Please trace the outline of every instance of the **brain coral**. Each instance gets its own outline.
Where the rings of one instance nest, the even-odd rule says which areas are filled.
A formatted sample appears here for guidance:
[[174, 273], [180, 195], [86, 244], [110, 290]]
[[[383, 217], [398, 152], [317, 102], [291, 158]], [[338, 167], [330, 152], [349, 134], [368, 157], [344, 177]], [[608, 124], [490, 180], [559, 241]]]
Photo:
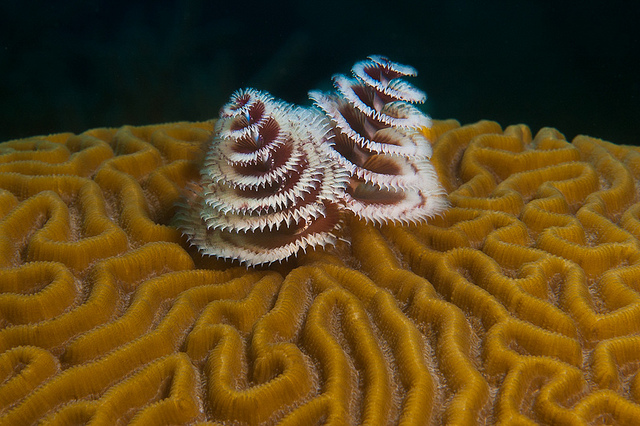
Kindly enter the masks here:
[[67, 133], [0, 143], [0, 424], [11, 424], [255, 424], [551, 424], [631, 423], [640, 416], [640, 150], [579, 136], [570, 143], [554, 129], [541, 129], [534, 137], [525, 125], [502, 127], [489, 121], [463, 126], [451, 121], [435, 121], [427, 136], [434, 142], [432, 159], [453, 207], [427, 224], [374, 226], [352, 218], [346, 220], [336, 248], [312, 251], [279, 265], [248, 270], [233, 263], [200, 257], [169, 223], [184, 186], [198, 177], [200, 148], [211, 136], [213, 122], [90, 130], [78, 135]]

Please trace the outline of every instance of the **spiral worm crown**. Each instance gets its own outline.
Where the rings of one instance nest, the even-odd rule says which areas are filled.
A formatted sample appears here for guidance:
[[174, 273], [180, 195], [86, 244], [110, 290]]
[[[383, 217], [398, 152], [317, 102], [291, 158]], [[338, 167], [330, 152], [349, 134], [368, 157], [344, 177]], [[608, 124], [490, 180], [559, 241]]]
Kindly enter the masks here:
[[418, 129], [431, 126], [430, 119], [410, 103], [423, 102], [426, 95], [398, 77], [417, 74], [413, 68], [392, 62], [381, 56], [372, 57], [353, 66], [354, 79], [339, 75], [333, 77], [337, 93], [309, 92], [317, 107], [303, 108], [275, 100], [268, 94], [252, 89], [238, 90], [221, 110], [214, 137], [206, 155], [200, 183], [192, 185], [175, 219], [176, 224], [202, 253], [237, 260], [252, 265], [281, 261], [303, 249], [335, 243], [341, 210], [349, 211], [366, 220], [377, 222], [419, 222], [446, 208], [446, 197], [430, 162], [431, 146]]
[[216, 135], [206, 156], [200, 186], [194, 189], [190, 203], [186, 204], [177, 218], [178, 225], [188, 237], [203, 253], [219, 257], [237, 259], [249, 265], [268, 263], [284, 259], [306, 247], [336, 243], [333, 233], [339, 222], [339, 197], [347, 183], [347, 174], [331, 162], [323, 141], [327, 136], [328, 129], [317, 111], [291, 106], [253, 89], [237, 91], [223, 108], [216, 128]]
[[392, 62], [381, 56], [372, 56], [367, 60], [356, 63], [352, 69], [355, 79], [336, 74], [333, 79], [337, 92], [328, 94], [314, 91], [309, 95], [325, 113], [331, 123], [332, 133], [330, 153], [333, 159], [349, 172], [350, 177], [344, 198], [346, 209], [366, 220], [377, 222], [412, 222], [425, 220], [444, 210], [447, 206], [446, 195], [429, 160], [432, 153], [431, 146], [419, 129], [431, 126], [431, 119], [410, 103], [421, 103], [427, 98], [425, 94], [399, 77], [417, 75], [414, 68]]

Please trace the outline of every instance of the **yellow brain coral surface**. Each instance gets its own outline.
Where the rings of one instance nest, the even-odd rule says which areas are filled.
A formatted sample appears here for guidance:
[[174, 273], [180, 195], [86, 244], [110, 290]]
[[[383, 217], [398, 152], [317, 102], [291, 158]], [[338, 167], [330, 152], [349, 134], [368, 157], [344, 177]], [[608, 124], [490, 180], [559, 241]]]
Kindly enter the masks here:
[[635, 423], [640, 417], [640, 150], [581, 136], [570, 143], [554, 129], [541, 129], [534, 138], [523, 124], [503, 129], [492, 121], [463, 126], [454, 121], [438, 121], [429, 133], [434, 145], [433, 161], [453, 206], [444, 215], [424, 225], [375, 227], [347, 217], [339, 247], [309, 252], [273, 268], [251, 269], [200, 257], [169, 224], [183, 188], [197, 177], [202, 145], [211, 139], [212, 122], [91, 130], [78, 135], [68, 133], [0, 143], [0, 423], [10, 425], [42, 423], [49, 424], [315, 424], [548, 424]]

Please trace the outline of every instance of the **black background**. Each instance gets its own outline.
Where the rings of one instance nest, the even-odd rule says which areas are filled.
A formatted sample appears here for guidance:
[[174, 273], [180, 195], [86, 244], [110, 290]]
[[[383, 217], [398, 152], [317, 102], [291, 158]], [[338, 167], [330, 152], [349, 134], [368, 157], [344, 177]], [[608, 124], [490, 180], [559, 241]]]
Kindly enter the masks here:
[[418, 68], [419, 76], [412, 82], [429, 94], [424, 109], [435, 118], [455, 118], [464, 123], [490, 118], [502, 124], [527, 123], [534, 133], [544, 126], [556, 127], [570, 139], [581, 133], [623, 144], [640, 144], [640, 32], [637, 25], [640, 19], [636, 2], [483, 1], [397, 2], [326, 1], [320, 2], [165, 1], [143, 2], [103, 1], [27, 1], [2, 1], [0, 8], [0, 140], [65, 131], [79, 132], [94, 127], [149, 124], [184, 120], [193, 121], [213, 118], [235, 89], [249, 86], [268, 91], [286, 101], [309, 105], [306, 93], [312, 89], [329, 89], [332, 73], [347, 73], [354, 62], [374, 53]]

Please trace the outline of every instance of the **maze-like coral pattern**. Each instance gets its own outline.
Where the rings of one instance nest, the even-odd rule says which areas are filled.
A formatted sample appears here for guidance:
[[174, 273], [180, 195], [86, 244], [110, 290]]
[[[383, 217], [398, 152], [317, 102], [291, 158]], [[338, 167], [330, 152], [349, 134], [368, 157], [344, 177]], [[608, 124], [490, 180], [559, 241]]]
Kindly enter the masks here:
[[200, 257], [169, 224], [184, 187], [198, 176], [201, 145], [211, 138], [212, 122], [91, 130], [78, 135], [68, 133], [0, 143], [0, 424], [235, 424], [506, 424], [632, 424], [640, 418], [640, 150], [579, 136], [570, 144], [554, 129], [541, 129], [534, 138], [525, 125], [502, 128], [490, 121], [461, 127], [455, 121], [438, 121], [427, 135], [434, 141], [433, 161], [454, 207], [426, 225], [373, 227], [349, 217], [342, 228], [344, 242], [332, 249], [313, 251], [271, 268], [246, 269], [235, 264]]

